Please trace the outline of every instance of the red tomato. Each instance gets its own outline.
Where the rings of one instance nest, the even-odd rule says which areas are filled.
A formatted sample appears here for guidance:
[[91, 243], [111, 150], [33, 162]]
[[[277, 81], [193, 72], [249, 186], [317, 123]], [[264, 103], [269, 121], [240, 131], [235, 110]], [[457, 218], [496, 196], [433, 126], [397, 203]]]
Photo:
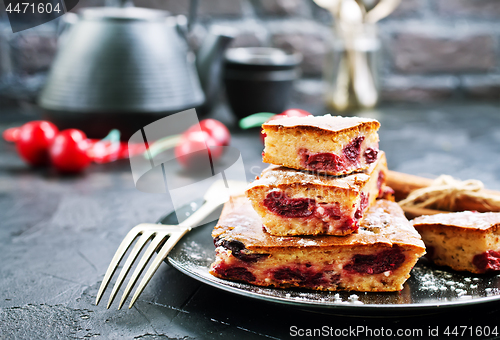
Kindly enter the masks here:
[[[218, 145], [224, 146], [228, 146], [230, 143], [231, 136], [229, 131], [226, 126], [222, 123], [214, 119], [205, 119], [201, 121], [199, 125], [202, 131], [204, 131], [210, 135], [216, 142], [217, 140]], [[187, 130], [185, 134], [189, 133], [193, 131], [199, 131], [198, 126], [194, 125]]]
[[[279, 114], [275, 115], [266, 121], [270, 121], [287, 117], [305, 117], [311, 115], [311, 113], [301, 109], [288, 109]], [[263, 143], [266, 136], [267, 135], [261, 131], [261, 139]]]
[[25, 124], [20, 128], [16, 138], [16, 146], [19, 154], [25, 161], [34, 166], [45, 165], [49, 163], [49, 153], [48, 151], [58, 132], [57, 126], [47, 121], [33, 121]]
[[223, 148], [215, 138], [205, 131], [188, 131], [183, 134], [181, 139], [175, 149], [175, 155], [181, 165], [188, 169], [194, 169], [201, 166], [205, 166], [207, 148], [208, 146], [208, 152], [211, 157], [212, 161], [219, 159], [223, 152]]
[[58, 171], [71, 173], [74, 172], [78, 172], [86, 168], [90, 164], [91, 160], [87, 153], [88, 150], [91, 144], [84, 133], [82, 131], [75, 129], [69, 129], [59, 132], [50, 148], [50, 156], [52, 163]]

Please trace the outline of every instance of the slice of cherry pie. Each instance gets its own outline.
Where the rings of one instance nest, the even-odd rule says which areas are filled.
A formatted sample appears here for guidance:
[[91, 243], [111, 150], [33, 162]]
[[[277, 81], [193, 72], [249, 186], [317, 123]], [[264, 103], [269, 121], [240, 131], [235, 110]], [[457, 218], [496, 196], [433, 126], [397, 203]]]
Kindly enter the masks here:
[[299, 235], [316, 235], [320, 234], [337, 235], [346, 235], [356, 231], [366, 209], [373, 204], [378, 197], [384, 194], [387, 165], [384, 152], [380, 152], [376, 162], [372, 163], [369, 169], [363, 172], [342, 176], [319, 175], [312, 173], [273, 165], [263, 171], [259, 179], [252, 183], [246, 193], [255, 210], [259, 214], [266, 229], [270, 234], [278, 236]]
[[301, 170], [306, 170], [333, 175], [341, 175], [361, 171], [368, 168], [372, 163], [376, 161], [379, 150], [379, 140], [378, 131], [380, 123], [373, 119], [324, 115], [326, 116], [290, 117], [270, 121], [262, 125], [263, 131], [266, 135], [263, 156], [263, 162]]
[[448, 266], [457, 271], [468, 271], [474, 273], [480, 273], [500, 271], [500, 213], [487, 212], [487, 213], [467, 212], [445, 213], [418, 217], [412, 221], [414, 226], [421, 235], [428, 250], [426, 257], [433, 261], [436, 265]]
[[360, 226], [358, 232], [345, 236], [285, 237], [269, 235], [263, 227], [261, 219], [245, 196], [236, 196], [227, 202], [217, 225], [212, 234], [216, 248], [216, 261], [211, 265], [210, 273], [219, 278], [246, 282], [255, 285], [285, 288], [290, 287], [300, 287], [309, 289], [334, 291], [341, 290], [375, 292], [396, 291], [401, 290], [412, 268], [420, 257], [425, 253], [425, 247], [418, 234], [405, 217], [403, 211], [396, 203], [385, 200], [377, 200], [367, 213]]

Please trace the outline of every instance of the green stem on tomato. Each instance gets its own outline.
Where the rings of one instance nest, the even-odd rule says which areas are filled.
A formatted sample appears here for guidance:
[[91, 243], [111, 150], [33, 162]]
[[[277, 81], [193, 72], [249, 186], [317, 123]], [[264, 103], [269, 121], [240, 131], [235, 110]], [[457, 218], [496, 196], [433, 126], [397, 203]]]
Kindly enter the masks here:
[[148, 159], [152, 159], [153, 158], [159, 154], [169, 149], [173, 148], [178, 144], [181, 139], [182, 135], [178, 134], [180, 135], [173, 135], [168, 137], [162, 138], [156, 141], [152, 144], [149, 147], [143, 154], [144, 158]]
[[272, 117], [276, 115], [275, 113], [261, 112], [260, 113], [256, 113], [248, 116], [244, 118], [239, 121], [239, 127], [242, 129], [248, 129], [252, 128], [259, 127], [268, 120]]

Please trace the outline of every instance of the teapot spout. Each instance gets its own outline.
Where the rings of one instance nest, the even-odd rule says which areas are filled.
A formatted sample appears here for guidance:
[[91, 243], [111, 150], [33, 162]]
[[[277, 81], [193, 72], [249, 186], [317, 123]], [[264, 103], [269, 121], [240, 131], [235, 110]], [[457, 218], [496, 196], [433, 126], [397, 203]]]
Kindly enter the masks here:
[[200, 110], [205, 113], [210, 111], [218, 97], [220, 91], [222, 78], [222, 70], [225, 51], [236, 35], [236, 32], [233, 28], [220, 26], [212, 26], [208, 34], [199, 48], [196, 58], [196, 65], [202, 88], [206, 99]]

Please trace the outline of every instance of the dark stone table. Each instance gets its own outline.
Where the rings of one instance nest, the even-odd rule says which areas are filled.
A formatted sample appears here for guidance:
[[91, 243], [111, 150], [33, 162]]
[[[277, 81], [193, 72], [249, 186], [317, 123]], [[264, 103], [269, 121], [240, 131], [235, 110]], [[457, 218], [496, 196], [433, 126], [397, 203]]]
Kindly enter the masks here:
[[[431, 314], [387, 316], [357, 316], [311, 311], [252, 299], [222, 291], [194, 280], [166, 264], [162, 265], [138, 301], [132, 309], [116, 310], [116, 302], [109, 311], [104, 304], [94, 306], [96, 293], [111, 258], [121, 240], [132, 227], [141, 222], [154, 222], [173, 207], [168, 195], [143, 193], [135, 189], [128, 161], [92, 166], [82, 175], [70, 177], [60, 175], [49, 169], [30, 169], [18, 157], [13, 146], [2, 142], [0, 150], [0, 339], [66, 339], [71, 338], [134, 339], [273, 339], [292, 338], [291, 327], [303, 328], [364, 326], [375, 328], [407, 329], [419, 327], [425, 330], [439, 326], [494, 326], [499, 324], [500, 302], [442, 310], [437, 307]], [[386, 152], [390, 169], [430, 177], [445, 173], [461, 179], [477, 178], [483, 181], [488, 188], [500, 190], [500, 106], [496, 104], [476, 104], [461, 103], [427, 106], [412, 105], [386, 106], [364, 114], [381, 121], [380, 146]], [[249, 181], [253, 178], [251, 167], [263, 167], [260, 154], [262, 147], [255, 131], [235, 131], [232, 145], [241, 150]], [[36, 117], [0, 109], [0, 131]], [[315, 115], [324, 113], [323, 109], [309, 108]]]

